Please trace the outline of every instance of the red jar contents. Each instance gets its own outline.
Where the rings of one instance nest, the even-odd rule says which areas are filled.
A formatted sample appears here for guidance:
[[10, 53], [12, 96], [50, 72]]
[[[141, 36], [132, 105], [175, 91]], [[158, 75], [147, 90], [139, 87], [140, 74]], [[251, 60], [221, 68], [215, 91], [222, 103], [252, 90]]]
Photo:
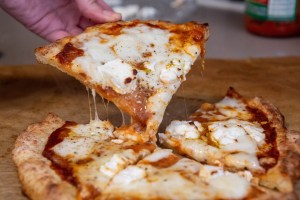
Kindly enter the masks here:
[[285, 37], [294, 36], [300, 33], [300, 6], [298, 0], [246, 0], [246, 6], [245, 21], [247, 30], [255, 34], [272, 37]]

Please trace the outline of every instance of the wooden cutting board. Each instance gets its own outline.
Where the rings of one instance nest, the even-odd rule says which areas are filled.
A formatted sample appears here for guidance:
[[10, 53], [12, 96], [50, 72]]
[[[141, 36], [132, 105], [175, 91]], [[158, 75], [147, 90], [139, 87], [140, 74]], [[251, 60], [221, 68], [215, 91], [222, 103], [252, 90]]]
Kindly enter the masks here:
[[[0, 199], [26, 199], [26, 197], [22, 194], [15, 167], [11, 159], [11, 153], [15, 139], [29, 124], [41, 121], [46, 117], [47, 113], [52, 112], [57, 114], [64, 119], [85, 123], [89, 121], [89, 111], [87, 93], [85, 87], [72, 78], [55, 69], [48, 66], [38, 65], [31, 65], [27, 66], [0, 67]], [[289, 129], [300, 130], [300, 57], [289, 57], [285, 58], [239, 60], [206, 60], [205, 71], [201, 72], [200, 63], [196, 63], [189, 75], [187, 80], [174, 97], [166, 112], [164, 120], [161, 127], [162, 132], [165, 126], [173, 119], [183, 119], [194, 111], [203, 101], [215, 102], [222, 98], [229, 86], [232, 86], [243, 95], [247, 97], [260, 96], [270, 101], [277, 106], [284, 115], [286, 120], [286, 124]], [[105, 106], [99, 96], [97, 106], [101, 118], [111, 120], [116, 126], [122, 122], [121, 114], [111, 103], [106, 112]]]

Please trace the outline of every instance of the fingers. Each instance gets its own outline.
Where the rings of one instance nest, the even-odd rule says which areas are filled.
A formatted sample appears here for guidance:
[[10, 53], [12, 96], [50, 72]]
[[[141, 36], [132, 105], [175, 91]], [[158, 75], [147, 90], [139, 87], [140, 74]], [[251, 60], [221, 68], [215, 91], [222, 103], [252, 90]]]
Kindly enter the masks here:
[[83, 29], [87, 28], [87, 27], [95, 25], [95, 22], [92, 21], [84, 17], [81, 17], [79, 21], [79, 27]]
[[53, 42], [59, 39], [63, 38], [67, 36], [73, 35], [77, 35], [81, 33], [83, 30], [82, 28], [76, 27], [72, 27], [71, 29], [67, 30], [60, 29], [54, 30], [43, 37], [46, 39], [52, 42]]
[[70, 35], [71, 34], [63, 30], [56, 30], [52, 32], [51, 32], [45, 36], [42, 36], [46, 39], [51, 42], [53, 42], [57, 40], [65, 37]]
[[115, 21], [117, 21], [121, 19], [121, 15], [118, 13], [113, 12], [111, 9], [108, 9], [109, 6], [102, 1], [98, 0], [100, 2], [99, 3], [95, 0], [76, 0], [78, 7], [78, 8], [84, 17], [89, 18], [93, 21], [99, 23]]
[[70, 35], [77, 35], [83, 31], [83, 29], [79, 27], [75, 26], [73, 27], [71, 27], [68, 32], [69, 32]]

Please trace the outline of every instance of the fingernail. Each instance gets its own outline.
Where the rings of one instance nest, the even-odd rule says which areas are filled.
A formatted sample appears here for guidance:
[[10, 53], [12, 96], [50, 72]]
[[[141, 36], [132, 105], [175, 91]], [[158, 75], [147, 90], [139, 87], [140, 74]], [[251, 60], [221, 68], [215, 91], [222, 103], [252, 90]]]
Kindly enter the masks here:
[[122, 17], [121, 13], [119, 13], [115, 12], [114, 14], [116, 19], [122, 19]]
[[104, 10], [103, 12], [103, 16], [104, 15], [109, 18], [112, 19], [120, 19], [121, 18], [121, 14], [113, 12], [108, 10]]

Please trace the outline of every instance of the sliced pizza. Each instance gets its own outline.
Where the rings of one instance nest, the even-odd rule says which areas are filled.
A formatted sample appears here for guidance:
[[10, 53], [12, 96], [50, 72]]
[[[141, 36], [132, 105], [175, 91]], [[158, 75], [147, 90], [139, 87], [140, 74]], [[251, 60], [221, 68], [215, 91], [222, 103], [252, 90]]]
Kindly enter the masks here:
[[93, 121], [88, 124], [77, 124], [73, 122], [66, 122], [54, 115], [50, 115], [41, 123], [32, 125], [18, 137], [13, 154], [13, 158], [18, 169], [19, 176], [25, 192], [32, 199], [42, 200], [49, 199], [175, 199], [239, 199], [261, 195], [267, 193], [253, 186], [251, 182], [252, 174], [248, 171], [230, 172], [221, 167], [204, 164], [172, 153], [172, 150], [160, 148], [148, 143], [137, 143], [133, 141], [119, 139], [114, 136], [114, 128], [108, 121]]
[[162, 149], [152, 144], [119, 139], [114, 135], [115, 129], [108, 121], [93, 121], [88, 124], [77, 124], [73, 122], [65, 122], [57, 116], [51, 114], [41, 123], [32, 125], [18, 137], [13, 152], [13, 158], [16, 164], [21, 182], [25, 192], [31, 199], [43, 200], [48, 199], [175, 199], [250, 199], [295, 198], [294, 194], [284, 195], [275, 191], [260, 187], [253, 183], [253, 176], [249, 170], [240, 170], [232, 173], [221, 166], [202, 164], [194, 160], [175, 154], [169, 149]]
[[[155, 136], [167, 105], [174, 94], [189, 71], [191, 66], [199, 55], [204, 56], [205, 52], [205, 42], [208, 37], [208, 28], [207, 24], [201, 24], [193, 22], [182, 24], [173, 24], [169, 22], [161, 21], [123, 21], [94, 26], [87, 29], [82, 33], [73, 37], [68, 37], [51, 44], [36, 49], [36, 59], [42, 63], [52, 65], [74, 77], [90, 88], [94, 90], [103, 97], [112, 102], [120, 109], [126, 112], [131, 116], [133, 120], [130, 132], [137, 132], [136, 136], [141, 136], [136, 139], [146, 141], [150, 139], [155, 140]], [[126, 130], [124, 127], [120, 132]]]
[[200, 162], [216, 166], [220, 166], [230, 171], [235, 172], [242, 170], [249, 170], [254, 177], [253, 181], [260, 185], [283, 192], [289, 192], [293, 191], [293, 186], [300, 174], [300, 141], [298, 132], [288, 131], [284, 126], [284, 120], [278, 109], [268, 102], [260, 98], [254, 98], [247, 101], [231, 87], [224, 98], [215, 104], [205, 103], [192, 115], [188, 121], [172, 121], [164, 134], [160, 133], [159, 138], [160, 142], [164, 145], [175, 150], [179, 153], [194, 159]]

